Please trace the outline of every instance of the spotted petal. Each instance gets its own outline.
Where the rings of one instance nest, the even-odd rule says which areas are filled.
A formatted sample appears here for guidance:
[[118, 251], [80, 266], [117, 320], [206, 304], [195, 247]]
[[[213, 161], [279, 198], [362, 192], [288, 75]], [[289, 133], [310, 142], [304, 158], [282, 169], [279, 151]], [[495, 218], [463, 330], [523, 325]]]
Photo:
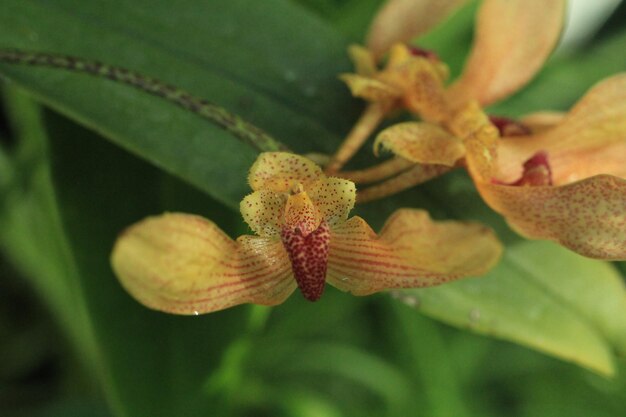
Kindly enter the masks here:
[[250, 194], [243, 199], [240, 204], [240, 211], [244, 220], [257, 235], [264, 237], [279, 236], [284, 215], [286, 200], [285, 196], [268, 190], [260, 190]]
[[483, 105], [488, 105], [510, 95], [528, 82], [542, 66], [558, 41], [564, 20], [565, 0], [485, 0], [478, 15], [474, 46], [460, 78], [449, 90], [449, 97], [456, 105], [460, 105], [472, 99], [476, 99]]
[[310, 187], [308, 193], [315, 206], [320, 212], [325, 221], [332, 227], [344, 222], [355, 205], [356, 191], [355, 185], [352, 181], [331, 177], [320, 180]]
[[378, 58], [384, 55], [394, 43], [407, 42], [431, 29], [458, 7], [467, 1], [465, 0], [388, 0], [377, 13], [369, 30], [367, 41], [368, 48]]
[[212, 312], [243, 303], [253, 303], [265, 305], [274, 305], [283, 302], [296, 287], [289, 260], [280, 240], [248, 236], [240, 237], [235, 243], [213, 223], [199, 216], [173, 213], [148, 218], [128, 228], [117, 240], [111, 258], [113, 268], [121, 283], [133, 297], [150, 308], [176, 314], [198, 314]]
[[502, 251], [501, 245], [490, 229], [478, 224], [464, 223], [452, 221], [434, 222], [424, 210], [400, 209], [391, 216], [378, 236], [362, 218], [353, 217], [340, 227], [332, 231], [328, 261], [327, 282], [343, 291], [348, 291], [356, 295], [366, 295], [386, 289], [433, 286], [457, 278], [481, 275], [496, 264]]
[[602, 81], [591, 89], [556, 126], [542, 133], [531, 136], [502, 141], [498, 148], [499, 167], [505, 181], [518, 176], [521, 163], [537, 152], [546, 152], [549, 156], [555, 185], [563, 184], [600, 174], [608, 174], [620, 177], [626, 177], [626, 72]]
[[376, 154], [381, 147], [410, 161], [425, 164], [437, 164], [452, 167], [465, 153], [465, 148], [461, 140], [436, 125], [417, 122], [407, 122], [394, 125], [381, 132], [376, 139], [373, 147]]
[[486, 202], [495, 210], [503, 215], [511, 226], [520, 233], [530, 238], [553, 240], [582, 255], [598, 259], [617, 260], [626, 260], [626, 180], [608, 175], [600, 175], [562, 186], [529, 186], [525, 187], [501, 185], [484, 182], [477, 182], [477, 188]]
[[251, 187], [254, 191], [263, 189], [278, 192], [286, 192], [292, 190], [294, 186], [298, 183], [302, 184], [305, 188], [316, 181], [324, 175], [319, 166], [309, 159], [299, 155], [283, 152], [265, 152], [260, 155], [252, 166], [249, 173], [248, 180]]

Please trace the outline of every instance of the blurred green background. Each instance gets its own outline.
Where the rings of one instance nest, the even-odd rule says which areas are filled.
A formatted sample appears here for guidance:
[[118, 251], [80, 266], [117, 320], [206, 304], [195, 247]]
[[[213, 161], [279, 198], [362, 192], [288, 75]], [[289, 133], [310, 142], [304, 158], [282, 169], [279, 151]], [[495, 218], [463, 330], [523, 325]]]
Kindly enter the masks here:
[[[626, 326], [625, 265], [586, 260], [550, 243], [523, 241], [483, 204], [462, 172], [356, 210], [377, 228], [396, 207], [407, 206], [427, 208], [435, 218], [477, 219], [495, 228], [508, 250], [499, 267], [487, 276], [435, 288], [356, 298], [328, 287], [321, 301], [311, 304], [295, 293], [285, 304], [272, 309], [244, 306], [199, 317], [177, 317], [144, 309], [122, 290], [108, 266], [108, 254], [118, 231], [147, 215], [168, 211], [192, 212], [208, 217], [233, 236], [248, 232], [236, 208], [247, 189], [244, 176], [256, 153], [219, 128], [164, 101], [110, 82], [64, 71], [0, 64], [0, 416], [321, 416], [626, 416]], [[344, 47], [362, 39], [380, 0], [150, 1], [1, 0], [0, 5], [0, 47], [72, 54], [128, 67], [193, 91], [252, 121], [298, 152], [332, 152], [363, 106], [351, 97], [335, 75], [351, 70]], [[626, 7], [622, 3], [592, 37], [557, 54], [527, 89], [491, 110], [513, 116], [541, 109], [567, 110], [594, 82], [626, 68]], [[420, 42], [435, 49], [458, 75], [472, 39], [474, 2]], [[366, 147], [353, 164], [359, 167], [374, 161]]]

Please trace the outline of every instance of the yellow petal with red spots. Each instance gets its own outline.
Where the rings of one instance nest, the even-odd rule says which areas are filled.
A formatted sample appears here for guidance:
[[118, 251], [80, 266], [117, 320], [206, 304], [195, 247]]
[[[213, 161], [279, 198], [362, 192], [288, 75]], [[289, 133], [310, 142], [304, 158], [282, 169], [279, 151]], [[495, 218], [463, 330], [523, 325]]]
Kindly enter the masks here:
[[478, 100], [482, 105], [488, 105], [512, 94], [528, 82], [540, 69], [558, 41], [564, 20], [565, 0], [484, 0], [478, 15], [474, 45], [461, 76], [449, 91], [449, 97], [456, 107], [472, 99]]
[[374, 152], [377, 153], [381, 147], [413, 162], [425, 164], [437, 164], [452, 167], [461, 158], [465, 155], [465, 148], [462, 141], [437, 125], [417, 122], [407, 122], [394, 125], [382, 131], [378, 136], [374, 144]]
[[356, 295], [366, 295], [386, 289], [418, 287], [437, 285], [453, 279], [484, 274], [496, 264], [502, 252], [502, 246], [492, 231], [486, 227], [478, 224], [452, 221], [436, 222], [431, 219], [424, 210], [400, 209], [391, 216], [378, 236], [363, 219], [356, 217], [350, 219], [343, 225], [332, 231], [328, 261], [327, 282], [343, 291], [348, 291]]
[[393, 86], [385, 82], [376, 79], [355, 74], [342, 74], [339, 78], [347, 84], [353, 96], [362, 98], [372, 102], [391, 102], [401, 97], [402, 93], [402, 89]]
[[407, 42], [431, 29], [458, 7], [467, 1], [465, 0], [388, 0], [380, 9], [374, 18], [367, 37], [367, 46], [377, 58], [382, 57], [390, 48], [394, 44], [400, 42]]
[[265, 190], [277, 192], [287, 192], [292, 190], [297, 184], [301, 184], [305, 188], [316, 181], [323, 176], [320, 167], [310, 160], [302, 156], [284, 152], [266, 152], [261, 153], [251, 168], [249, 173], [248, 180], [250, 185], [253, 190]]
[[331, 177], [320, 180], [310, 187], [307, 192], [316, 208], [318, 209], [321, 215], [331, 228], [339, 224], [345, 222], [350, 212], [354, 207], [356, 196], [356, 191], [355, 184], [348, 180]]
[[234, 242], [213, 223], [201, 217], [187, 214], [172, 213], [148, 218], [129, 227], [117, 240], [111, 258], [113, 268], [121, 283], [132, 296], [149, 308], [176, 314], [201, 314], [219, 310], [244, 303], [253, 303], [265, 305], [274, 305], [283, 302], [296, 287], [287, 253], [279, 240], [259, 237], [244, 236]]
[[278, 236], [280, 232], [284, 217], [284, 212], [286, 201], [286, 196], [270, 191], [263, 190], [256, 191], [245, 197], [240, 204], [240, 211], [244, 220], [257, 235], [264, 237], [269, 237]]
[[363, 47], [359, 45], [350, 45], [348, 49], [348, 53], [350, 58], [353, 63], [357, 74], [366, 77], [370, 77], [377, 73], [378, 69], [376, 63], [372, 54], [368, 49]]
[[560, 186], [510, 186], [479, 182], [476, 185], [484, 200], [496, 211], [502, 214], [513, 228], [529, 238], [553, 240], [582, 255], [598, 259], [617, 260], [626, 260], [626, 180], [608, 175], [599, 175], [577, 182]]
[[318, 228], [323, 218], [319, 210], [311, 200], [307, 192], [302, 191], [298, 193], [288, 196], [284, 211], [284, 219], [282, 223], [282, 229], [299, 229], [303, 236], [305, 237]]
[[626, 74], [622, 73], [604, 80], [592, 88], [555, 127], [536, 135], [501, 141], [498, 151], [500, 170], [506, 179], [514, 177], [519, 174], [519, 165], [539, 150], [548, 154], [555, 184], [564, 184], [600, 174], [608, 174], [620, 177], [626, 177]]

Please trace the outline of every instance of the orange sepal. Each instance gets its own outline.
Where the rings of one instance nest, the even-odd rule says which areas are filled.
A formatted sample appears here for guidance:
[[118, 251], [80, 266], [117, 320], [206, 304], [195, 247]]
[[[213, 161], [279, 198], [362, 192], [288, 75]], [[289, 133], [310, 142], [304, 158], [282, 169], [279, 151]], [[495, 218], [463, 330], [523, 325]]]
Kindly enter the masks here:
[[483, 107], [508, 96], [526, 84], [540, 69], [558, 41], [562, 29], [566, 2], [562, 0], [484, 0], [478, 15], [474, 45], [461, 76], [451, 87], [448, 92], [449, 98], [455, 107], [473, 99], [478, 100]]
[[476, 182], [477, 187], [484, 200], [496, 211], [503, 215], [511, 226], [521, 234], [529, 238], [553, 240], [582, 255], [598, 259], [615, 260], [626, 260], [626, 180], [611, 175], [598, 175], [584, 180], [560, 186], [513, 186], [484, 182]]
[[120, 282], [132, 296], [147, 307], [169, 313], [190, 315], [208, 313], [244, 303], [252, 303], [264, 305], [275, 305], [283, 302], [296, 288], [290, 263], [286, 252], [280, 240], [260, 237], [242, 236], [235, 242], [210, 221], [199, 216], [179, 213], [171, 213], [145, 219], [131, 226], [122, 233], [116, 242], [111, 257], [112, 266]]
[[332, 231], [328, 261], [327, 282], [343, 291], [348, 291], [356, 295], [366, 295], [386, 289], [433, 286], [458, 278], [482, 275], [496, 264], [502, 252], [502, 246], [491, 230], [479, 224], [450, 221], [436, 222], [429, 218], [427, 211], [410, 209], [401, 209], [392, 214], [378, 236], [361, 217], [353, 217], [344, 224]]

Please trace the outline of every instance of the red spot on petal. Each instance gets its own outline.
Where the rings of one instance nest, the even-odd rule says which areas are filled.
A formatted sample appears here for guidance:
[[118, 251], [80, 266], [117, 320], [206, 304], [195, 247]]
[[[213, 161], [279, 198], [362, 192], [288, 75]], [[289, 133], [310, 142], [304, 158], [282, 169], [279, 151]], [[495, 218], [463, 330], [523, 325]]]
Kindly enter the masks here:
[[523, 173], [520, 179], [511, 183], [504, 183], [494, 179], [492, 183], [496, 184], [516, 186], [546, 186], [553, 185], [552, 178], [552, 174], [547, 153], [543, 151], [540, 151], [527, 160], [523, 165]]
[[520, 122], [507, 117], [495, 116], [491, 115], [489, 118], [490, 122], [497, 128], [499, 132], [501, 137], [507, 137], [528, 135], [532, 133], [530, 129], [526, 126]]
[[426, 58], [430, 60], [436, 61], [440, 60], [438, 56], [434, 51], [415, 46], [408, 46], [408, 49], [412, 56], [418, 56]]
[[283, 227], [281, 234], [281, 240], [289, 256], [292, 266], [292, 270], [298, 286], [305, 298], [310, 301], [315, 301], [320, 298], [324, 290], [328, 260], [328, 256], [330, 237], [330, 230], [328, 224], [323, 220], [317, 229], [310, 233], [304, 236], [299, 228], [295, 228]]

